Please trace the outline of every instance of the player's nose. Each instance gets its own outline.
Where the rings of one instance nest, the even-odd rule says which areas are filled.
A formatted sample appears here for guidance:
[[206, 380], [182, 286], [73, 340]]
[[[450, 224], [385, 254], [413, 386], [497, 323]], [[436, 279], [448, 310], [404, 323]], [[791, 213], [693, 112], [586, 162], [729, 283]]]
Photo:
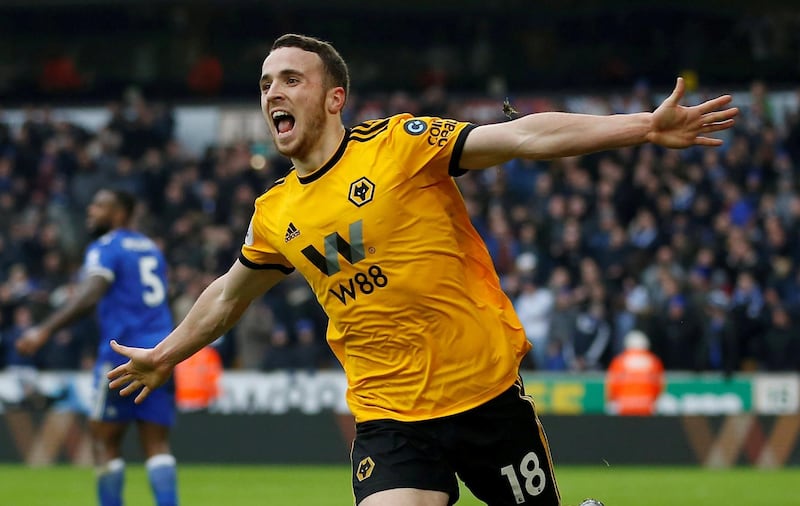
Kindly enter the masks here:
[[277, 83], [273, 83], [266, 92], [265, 96], [268, 102], [273, 102], [277, 100], [283, 99], [285, 97], [283, 88]]

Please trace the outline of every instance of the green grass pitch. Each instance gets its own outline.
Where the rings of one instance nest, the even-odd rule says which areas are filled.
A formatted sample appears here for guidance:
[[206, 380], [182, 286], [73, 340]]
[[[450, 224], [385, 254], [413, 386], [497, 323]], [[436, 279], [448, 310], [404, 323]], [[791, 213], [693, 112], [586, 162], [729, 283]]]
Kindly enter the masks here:
[[[797, 469], [763, 471], [741, 468], [726, 470], [710, 470], [698, 468], [649, 467], [575, 467], [561, 466], [557, 470], [564, 506], [575, 506], [584, 498], [589, 496], [601, 499], [608, 506], [704, 506], [708, 505], [775, 506], [800, 506], [800, 494], [797, 490], [800, 474]], [[185, 465], [179, 467], [180, 502], [186, 506], [250, 506], [256, 504], [287, 504], [313, 506], [344, 506], [353, 504], [349, 483], [349, 469], [343, 466], [283, 466]], [[84, 506], [95, 504], [93, 470], [85, 468], [61, 467], [32, 469], [17, 465], [0, 465], [0, 504], [7, 506]], [[153, 504], [142, 465], [129, 464], [126, 480], [125, 497], [127, 505], [137, 506]], [[457, 506], [482, 505], [462, 486], [462, 496]]]

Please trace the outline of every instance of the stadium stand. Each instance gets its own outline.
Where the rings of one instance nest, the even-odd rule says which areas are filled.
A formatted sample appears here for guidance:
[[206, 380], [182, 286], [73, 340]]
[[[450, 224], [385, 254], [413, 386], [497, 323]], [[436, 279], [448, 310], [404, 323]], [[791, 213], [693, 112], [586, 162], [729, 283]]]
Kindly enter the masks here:
[[[800, 293], [800, 207], [798, 157], [800, 119], [796, 94], [766, 92], [764, 83], [754, 82], [750, 90], [736, 96], [744, 110], [741, 123], [720, 150], [692, 149], [680, 153], [648, 146], [550, 162], [520, 163], [465, 175], [458, 180], [476, 227], [485, 240], [507, 291], [538, 350], [525, 367], [554, 370], [603, 370], [621, 349], [623, 336], [634, 327], [645, 331], [668, 370], [722, 371], [797, 370]], [[197, 155], [188, 152], [176, 136], [174, 112], [167, 105], [134, 94], [107, 107], [105, 123], [92, 130], [58, 119], [50, 108], [30, 108], [16, 125], [0, 120], [0, 292], [4, 350], [16, 334], [15, 309], [26, 305], [35, 317], [60, 302], [72, 287], [85, 236], [81, 219], [87, 200], [100, 185], [110, 182], [139, 194], [146, 203], [138, 211], [138, 225], [162, 242], [171, 264], [171, 295], [178, 316], [212, 277], [228, 267], [239, 251], [256, 196], [289, 169], [285, 161], [267, 153], [260, 171], [252, 168], [261, 144], [243, 141], [212, 145]], [[270, 329], [285, 328], [294, 347], [299, 322], [321, 341], [326, 319], [301, 278], [292, 276], [260, 304], [218, 347], [227, 367], [260, 367], [264, 360], [238, 356], [237, 345], [253, 339], [260, 353], [269, 354]], [[349, 108], [350, 124], [402, 108], [411, 112], [444, 114], [479, 122], [503, 120], [500, 103], [468, 96], [447, 95], [438, 107], [400, 93], [371, 97], [356, 96]], [[637, 87], [625, 94], [520, 97], [515, 106], [524, 112], [557, 108], [604, 113], [648, 108], [656, 93]], [[92, 323], [86, 320], [54, 340], [36, 359], [42, 369], [82, 368], [90, 359]], [[315, 358], [319, 368], [337, 367], [328, 353]], [[236, 332], [265, 330], [263, 337], [237, 336]]]
[[[743, 113], [722, 148], [673, 151], [646, 146], [551, 162], [518, 162], [458, 178], [476, 227], [484, 239], [535, 348], [524, 367], [558, 371], [602, 371], [622, 349], [623, 337], [634, 328], [644, 331], [668, 370], [738, 372], [800, 369], [800, 92], [796, 89], [798, 17], [782, 3], [728, 2], [748, 10], [720, 9], [704, 1], [648, 6], [617, 0], [592, 9], [574, 1], [564, 6], [538, 6], [534, 17], [527, 2], [459, 2], [459, 11], [481, 22], [454, 22], [445, 2], [330, 3], [302, 0], [278, 8], [245, 1], [230, 2], [30, 0], [2, 2], [0, 17], [0, 239], [0, 368], [14, 364], [13, 343], [25, 306], [34, 321], [72, 290], [85, 238], [82, 211], [97, 188], [110, 182], [142, 197], [138, 226], [161, 242], [171, 263], [170, 294], [175, 315], [180, 319], [204, 285], [232, 263], [247, 228], [254, 198], [289, 169], [286, 161], [274, 155], [260, 125], [254, 76], [267, 50], [264, 41], [288, 27], [335, 40], [357, 75], [345, 120], [350, 124], [403, 111], [440, 115], [482, 123], [506, 120], [500, 108], [506, 95], [521, 113], [556, 110], [603, 114], [650, 110], [682, 72], [696, 100], [729, 90]], [[278, 360], [268, 358], [275, 329], [286, 330], [290, 348], [310, 334], [316, 341], [312, 348], [324, 350], [325, 316], [302, 279], [293, 275], [251, 308], [238, 327], [215, 345], [227, 369], [259, 369]], [[90, 318], [59, 334], [34, 360], [40, 369], [83, 369], [90, 363], [96, 331]], [[338, 368], [330, 352], [296, 354], [320, 369]], [[66, 105], [85, 111], [83, 122], [58, 113]], [[180, 106], [199, 110], [189, 121], [177, 119]]]

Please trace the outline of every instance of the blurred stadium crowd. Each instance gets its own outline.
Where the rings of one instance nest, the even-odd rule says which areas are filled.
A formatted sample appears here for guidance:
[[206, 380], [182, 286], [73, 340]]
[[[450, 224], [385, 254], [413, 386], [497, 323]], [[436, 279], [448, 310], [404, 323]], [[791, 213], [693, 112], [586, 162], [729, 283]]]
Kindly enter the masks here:
[[[528, 368], [562, 371], [603, 370], [622, 347], [622, 337], [634, 327], [644, 331], [668, 370], [713, 371], [800, 370], [800, 112], [796, 98], [790, 108], [775, 108], [764, 82], [754, 82], [735, 131], [720, 149], [665, 150], [650, 145], [549, 162], [514, 161], [503, 167], [469, 173], [458, 180], [476, 228], [486, 241], [505, 290], [514, 303], [535, 350], [524, 364]], [[108, 105], [108, 123], [95, 132], [55, 119], [48, 109], [30, 108], [20, 129], [0, 118], [0, 366], [27, 365], [56, 370], [86, 368], [91, 362], [98, 334], [90, 317], [57, 334], [33, 360], [16, 355], [13, 341], [49, 309], [63, 302], [74, 286], [87, 239], [83, 226], [85, 208], [96, 190], [107, 185], [130, 190], [140, 197], [137, 225], [161, 244], [171, 265], [170, 292], [175, 317], [180, 320], [201, 290], [235, 260], [252, 212], [254, 199], [290, 166], [282, 157], [268, 157], [262, 170], [252, 168], [253, 146], [246, 142], [209, 146], [201, 156], [189, 155], [175, 135], [171, 108], [140, 97]], [[235, 329], [215, 343], [229, 369], [313, 369], [338, 367], [324, 342], [325, 316], [304, 280], [295, 273], [250, 308]], [[434, 86], [416, 99], [401, 93], [351, 99], [346, 120], [349, 124], [398, 112], [451, 117], [477, 122], [504, 121], [499, 101], [483, 107]], [[522, 112], [555, 109], [605, 114], [651, 110], [658, 100], [643, 82], [627, 94], [567, 99], [522, 96], [513, 105]]]
[[136, 85], [152, 98], [181, 101], [250, 96], [271, 37], [287, 31], [310, 34], [333, 41], [350, 65], [353, 88], [378, 93], [401, 84], [419, 91], [432, 81], [445, 80], [449, 86], [473, 93], [485, 93], [497, 86], [528, 90], [587, 90], [615, 87], [623, 89], [639, 76], [646, 75], [655, 85], [668, 87], [680, 69], [696, 69], [705, 81], [726, 89], [758, 76], [775, 85], [796, 82], [800, 60], [800, 16], [792, 1], [705, 0], [640, 3], [628, 0], [538, 2], [534, 5], [525, 0], [441, 0], [437, 1], [385, 0], [380, 2], [303, 0], [276, 2], [189, 0], [4, 0], [0, 5], [0, 100], [17, 103], [50, 101], [73, 102], [115, 99], [126, 86]]

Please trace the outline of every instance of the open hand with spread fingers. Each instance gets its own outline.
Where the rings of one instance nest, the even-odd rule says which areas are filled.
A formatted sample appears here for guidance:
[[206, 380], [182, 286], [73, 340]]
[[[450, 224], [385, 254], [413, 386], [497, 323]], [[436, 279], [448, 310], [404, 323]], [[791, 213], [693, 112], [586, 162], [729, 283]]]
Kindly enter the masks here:
[[647, 141], [669, 148], [686, 148], [694, 145], [709, 146], [718, 146], [722, 144], [721, 140], [706, 135], [731, 128], [734, 124], [734, 118], [740, 111], [735, 107], [723, 108], [732, 102], [731, 95], [723, 95], [694, 106], [681, 106], [680, 102], [685, 92], [685, 82], [680, 76], [672, 93], [653, 113], [651, 130], [648, 136]]
[[115, 368], [108, 373], [106, 377], [110, 380], [109, 388], [120, 389], [120, 395], [127, 396], [139, 391], [135, 399], [136, 404], [140, 403], [156, 388], [165, 383], [172, 373], [173, 367], [158, 363], [153, 349], [138, 348], [121, 345], [114, 340], [109, 343], [113, 350], [129, 358], [129, 361]]

